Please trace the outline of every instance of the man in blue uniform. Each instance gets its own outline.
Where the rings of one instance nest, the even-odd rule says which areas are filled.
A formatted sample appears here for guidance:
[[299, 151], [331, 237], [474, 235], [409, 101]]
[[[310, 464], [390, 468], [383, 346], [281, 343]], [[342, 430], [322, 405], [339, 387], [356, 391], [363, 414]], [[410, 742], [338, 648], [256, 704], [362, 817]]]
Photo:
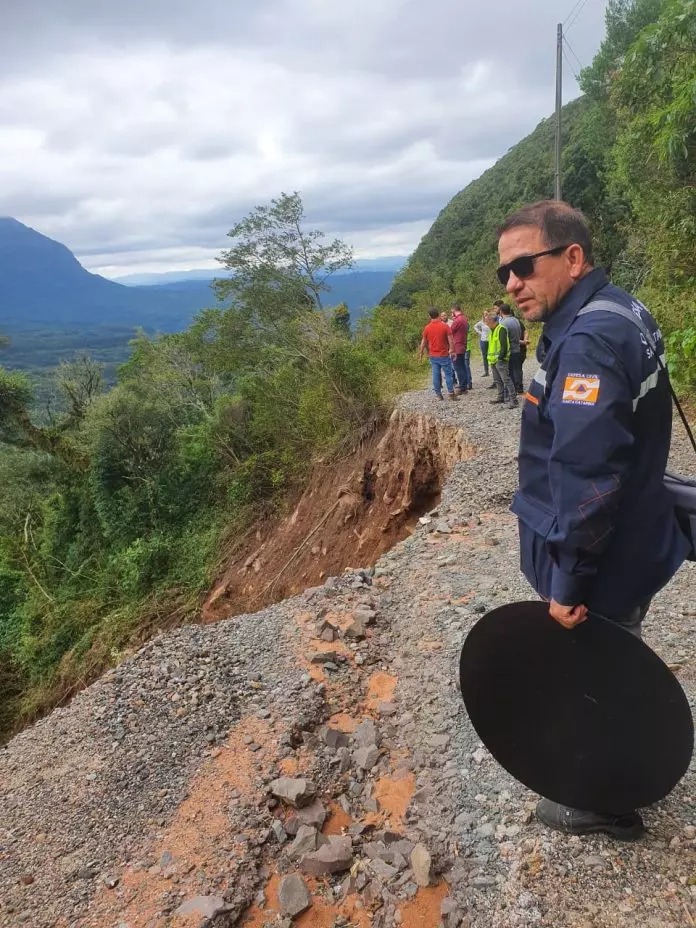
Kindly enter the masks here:
[[[540, 596], [549, 601], [551, 617], [568, 629], [583, 621], [590, 609], [638, 633], [654, 593], [667, 583], [687, 555], [688, 545], [678, 526], [663, 481], [671, 437], [671, 401], [667, 377], [638, 328], [628, 320], [608, 311], [579, 311], [598, 300], [630, 310], [650, 328], [661, 356], [665, 352], [659, 328], [643, 305], [609, 282], [603, 270], [594, 268], [590, 232], [582, 214], [560, 201], [544, 201], [527, 206], [508, 217], [499, 229], [499, 279], [526, 320], [545, 323], [537, 352], [541, 366], [525, 395], [519, 457], [519, 487], [511, 508], [518, 517], [522, 571]], [[604, 831], [624, 840], [639, 837], [644, 831], [640, 815], [609, 816], [567, 808], [542, 798], [536, 812], [544, 824], [575, 834]]]

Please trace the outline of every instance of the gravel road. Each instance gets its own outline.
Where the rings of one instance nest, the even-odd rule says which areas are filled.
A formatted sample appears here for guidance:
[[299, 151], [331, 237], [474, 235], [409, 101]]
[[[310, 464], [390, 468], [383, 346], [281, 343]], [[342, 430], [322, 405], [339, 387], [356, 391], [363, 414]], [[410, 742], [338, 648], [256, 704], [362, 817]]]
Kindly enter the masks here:
[[[477, 617], [498, 604], [533, 597], [518, 568], [515, 521], [507, 509], [515, 486], [519, 410], [488, 406], [487, 381], [475, 372], [475, 391], [454, 403], [437, 401], [426, 390], [404, 394], [399, 406], [465, 430], [477, 453], [452, 469], [437, 510], [371, 569], [351, 572], [264, 611], [205, 626], [189, 626], [156, 639], [74, 700], [14, 739], [0, 754], [0, 927], [5, 928], [159, 928], [199, 924], [263, 926], [454, 928], [669, 928], [696, 924], [696, 816], [694, 768], [665, 801], [645, 812], [648, 836], [631, 846], [600, 837], [570, 838], [542, 829], [531, 816], [536, 797], [510, 778], [482, 747], [466, 716], [457, 687], [457, 664], [463, 640]], [[645, 625], [645, 640], [676, 670], [693, 706], [696, 693], [696, 565], [686, 565], [656, 599]], [[324, 814], [311, 821], [302, 839], [340, 858], [334, 836], [349, 836], [347, 861], [326, 876], [308, 850], [293, 850], [299, 812], [273, 791], [272, 782], [281, 775], [310, 780]], [[281, 881], [303, 874], [312, 909], [296, 918]], [[683, 471], [690, 469], [686, 448], [675, 427], [675, 462]]]
[[[651, 928], [696, 924], [696, 804], [694, 766], [668, 799], [643, 813], [649, 831], [645, 841], [626, 846], [602, 837], [569, 839], [528, 821], [537, 798], [507, 776], [480, 746], [460, 704], [455, 679], [460, 645], [479, 613], [509, 601], [534, 598], [518, 567], [515, 522], [507, 510], [515, 487], [519, 412], [485, 404], [487, 391], [475, 392], [454, 404], [436, 403], [425, 393], [409, 393], [401, 399], [406, 408], [422, 411], [429, 403], [438, 417], [461, 423], [481, 453], [455, 467], [445, 489], [439, 514], [455, 527], [483, 520], [482, 544], [445, 535], [433, 544], [431, 536], [420, 533], [384, 557], [393, 580], [390, 590], [397, 637], [391, 639], [404, 664], [399, 675], [402, 701], [417, 706], [413, 751], [421, 754], [419, 781], [430, 783], [433, 797], [430, 808], [420, 810], [430, 828], [446, 842], [459, 841], [460, 850], [454, 896], [469, 913], [471, 926], [510, 928], [537, 925], [580, 928], [639, 925]], [[657, 596], [644, 626], [644, 639], [668, 664], [675, 666], [693, 708], [696, 694], [696, 564], [685, 564], [669, 585]], [[674, 469], [694, 473], [693, 453], [682, 434], [681, 423], [675, 423]], [[420, 736], [427, 729], [448, 731], [452, 736], [446, 750], [430, 751]], [[424, 666], [417, 642], [433, 638], [442, 645]], [[457, 607], [457, 600], [470, 594], [473, 600]]]

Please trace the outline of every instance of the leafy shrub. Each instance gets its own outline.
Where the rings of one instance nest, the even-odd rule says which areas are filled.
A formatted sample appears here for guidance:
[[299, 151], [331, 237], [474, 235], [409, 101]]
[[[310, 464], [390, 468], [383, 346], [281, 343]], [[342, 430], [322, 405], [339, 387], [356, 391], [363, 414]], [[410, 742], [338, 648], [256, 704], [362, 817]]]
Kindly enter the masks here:
[[250, 455], [236, 471], [229, 483], [228, 498], [233, 507], [251, 506], [267, 501], [271, 501], [293, 484], [297, 476], [303, 469], [302, 465], [294, 455], [287, 451], [268, 451]]
[[667, 346], [670, 371], [677, 383], [686, 388], [696, 389], [696, 327], [689, 327], [675, 331], [667, 338]]

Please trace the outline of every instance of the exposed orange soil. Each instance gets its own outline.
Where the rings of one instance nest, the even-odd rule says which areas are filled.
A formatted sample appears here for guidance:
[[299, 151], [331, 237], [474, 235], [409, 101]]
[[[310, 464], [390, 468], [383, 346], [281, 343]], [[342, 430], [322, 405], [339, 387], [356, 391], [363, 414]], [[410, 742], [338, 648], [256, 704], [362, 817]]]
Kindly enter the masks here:
[[282, 775], [297, 777], [311, 777], [312, 768], [314, 761], [314, 757], [312, 753], [306, 746], [303, 745], [296, 749], [293, 755], [283, 758], [277, 763]]
[[[179, 807], [173, 819], [158, 839], [150, 855], [158, 861], [166, 851], [172, 855], [172, 865], [154, 870], [126, 870], [120, 877], [120, 882], [116, 890], [100, 889], [92, 904], [90, 914], [83, 926], [125, 923], [131, 928], [147, 928], [165, 924], [160, 915], [162, 895], [171, 889], [171, 875], [182, 876], [194, 870], [204, 872], [211, 880], [229, 867], [229, 858], [247, 854], [246, 845], [235, 842], [231, 835], [227, 812], [234, 790], [248, 800], [257, 801], [257, 792], [254, 783], [258, 767], [269, 763], [266, 753], [269, 744], [273, 744], [275, 735], [270, 724], [255, 717], [241, 719], [216, 757], [206, 760], [192, 781], [189, 794]], [[177, 928], [199, 923], [200, 917], [176, 919]], [[246, 738], [250, 738], [262, 748], [254, 753], [248, 749]], [[220, 888], [221, 893], [227, 887], [224, 883]]]
[[448, 894], [447, 884], [442, 881], [436, 885], [420, 889], [414, 899], [405, 904], [401, 907], [402, 925], [406, 928], [436, 928], [441, 922], [440, 910], [442, 901]]
[[333, 642], [327, 642], [312, 637], [311, 646], [312, 653], [321, 653], [334, 652], [349, 659], [352, 659], [352, 651], [341, 641], [337, 640]]
[[[311, 640], [311, 652], [316, 653], [323, 653], [334, 652], [343, 656], [350, 661], [354, 658], [350, 649], [340, 640], [329, 642], [323, 641], [313, 636], [314, 617], [308, 613], [301, 613], [298, 617], [298, 623], [305, 633]], [[318, 683], [327, 683], [327, 677], [321, 665], [311, 663], [304, 657], [307, 671], [312, 679]], [[339, 621], [335, 616], [334, 620], [337, 625]]]
[[370, 928], [372, 921], [370, 914], [364, 909], [359, 899], [355, 896], [350, 896], [339, 906], [328, 904], [315, 895], [312, 907], [296, 919], [292, 924], [298, 928], [334, 928], [336, 918], [339, 914], [347, 917], [355, 928]]
[[367, 693], [365, 701], [365, 708], [369, 711], [376, 712], [380, 702], [389, 702], [393, 698], [397, 682], [396, 677], [384, 672], [377, 672], [372, 675], [368, 682]]
[[338, 713], [332, 716], [331, 716], [327, 724], [332, 728], [336, 729], [345, 733], [351, 734], [355, 731], [359, 724], [360, 720], [346, 713]]
[[[306, 879], [307, 886], [312, 894], [312, 907], [293, 921], [293, 926], [300, 928], [333, 928], [337, 916], [342, 915], [348, 918], [355, 928], [369, 928], [371, 921], [370, 914], [361, 905], [360, 900], [355, 896], [349, 896], [340, 906], [325, 902], [319, 893], [322, 885], [320, 881]], [[278, 893], [280, 877], [275, 873], [270, 879], [264, 891], [266, 905], [264, 909], [253, 906], [241, 923], [244, 928], [262, 928], [276, 920], [279, 912]]]
[[347, 567], [366, 567], [412, 532], [415, 519], [437, 502], [442, 479], [454, 463], [474, 454], [457, 429], [439, 428], [431, 422], [412, 423], [406, 433], [397, 418], [388, 428], [382, 427], [341, 459], [317, 464], [305, 490], [291, 514], [282, 519], [273, 519], [243, 539], [202, 609], [203, 622], [210, 622], [263, 607], [323, 581], [326, 576], [339, 574]]
[[251, 907], [242, 921], [243, 928], [262, 928], [278, 912], [278, 891], [280, 880], [279, 874], [273, 874], [270, 878], [264, 890], [264, 895], [266, 902], [266, 907], [262, 909], [255, 905]]
[[391, 777], [382, 777], [375, 785], [373, 795], [379, 804], [380, 808], [388, 817], [392, 827], [397, 828], [402, 824], [406, 810], [415, 790], [415, 777], [412, 773], [404, 771]]
[[332, 802], [329, 805], [330, 816], [322, 828], [322, 832], [327, 835], [342, 835], [352, 822], [351, 818], [341, 807], [338, 803]]
[[287, 757], [280, 760], [279, 767], [282, 775], [287, 776], [294, 777], [299, 775], [299, 763], [297, 758], [293, 757]]
[[308, 664], [307, 671], [314, 682], [321, 683], [326, 683], [327, 679], [326, 675], [322, 669], [320, 665], [312, 664]]

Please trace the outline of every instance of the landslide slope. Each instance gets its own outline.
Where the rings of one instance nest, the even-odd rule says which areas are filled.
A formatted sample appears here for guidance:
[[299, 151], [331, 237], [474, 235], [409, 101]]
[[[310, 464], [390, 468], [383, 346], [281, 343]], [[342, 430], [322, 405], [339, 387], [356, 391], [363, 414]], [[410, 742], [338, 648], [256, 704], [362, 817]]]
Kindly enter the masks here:
[[442, 485], [453, 465], [472, 455], [463, 429], [442, 425], [436, 418], [396, 409], [386, 424], [342, 455], [315, 464], [307, 487], [288, 516], [259, 526], [240, 544], [204, 605], [202, 615], [205, 623], [265, 606], [306, 589], [347, 568], [372, 566], [380, 555], [411, 533], [419, 517], [438, 502]]

